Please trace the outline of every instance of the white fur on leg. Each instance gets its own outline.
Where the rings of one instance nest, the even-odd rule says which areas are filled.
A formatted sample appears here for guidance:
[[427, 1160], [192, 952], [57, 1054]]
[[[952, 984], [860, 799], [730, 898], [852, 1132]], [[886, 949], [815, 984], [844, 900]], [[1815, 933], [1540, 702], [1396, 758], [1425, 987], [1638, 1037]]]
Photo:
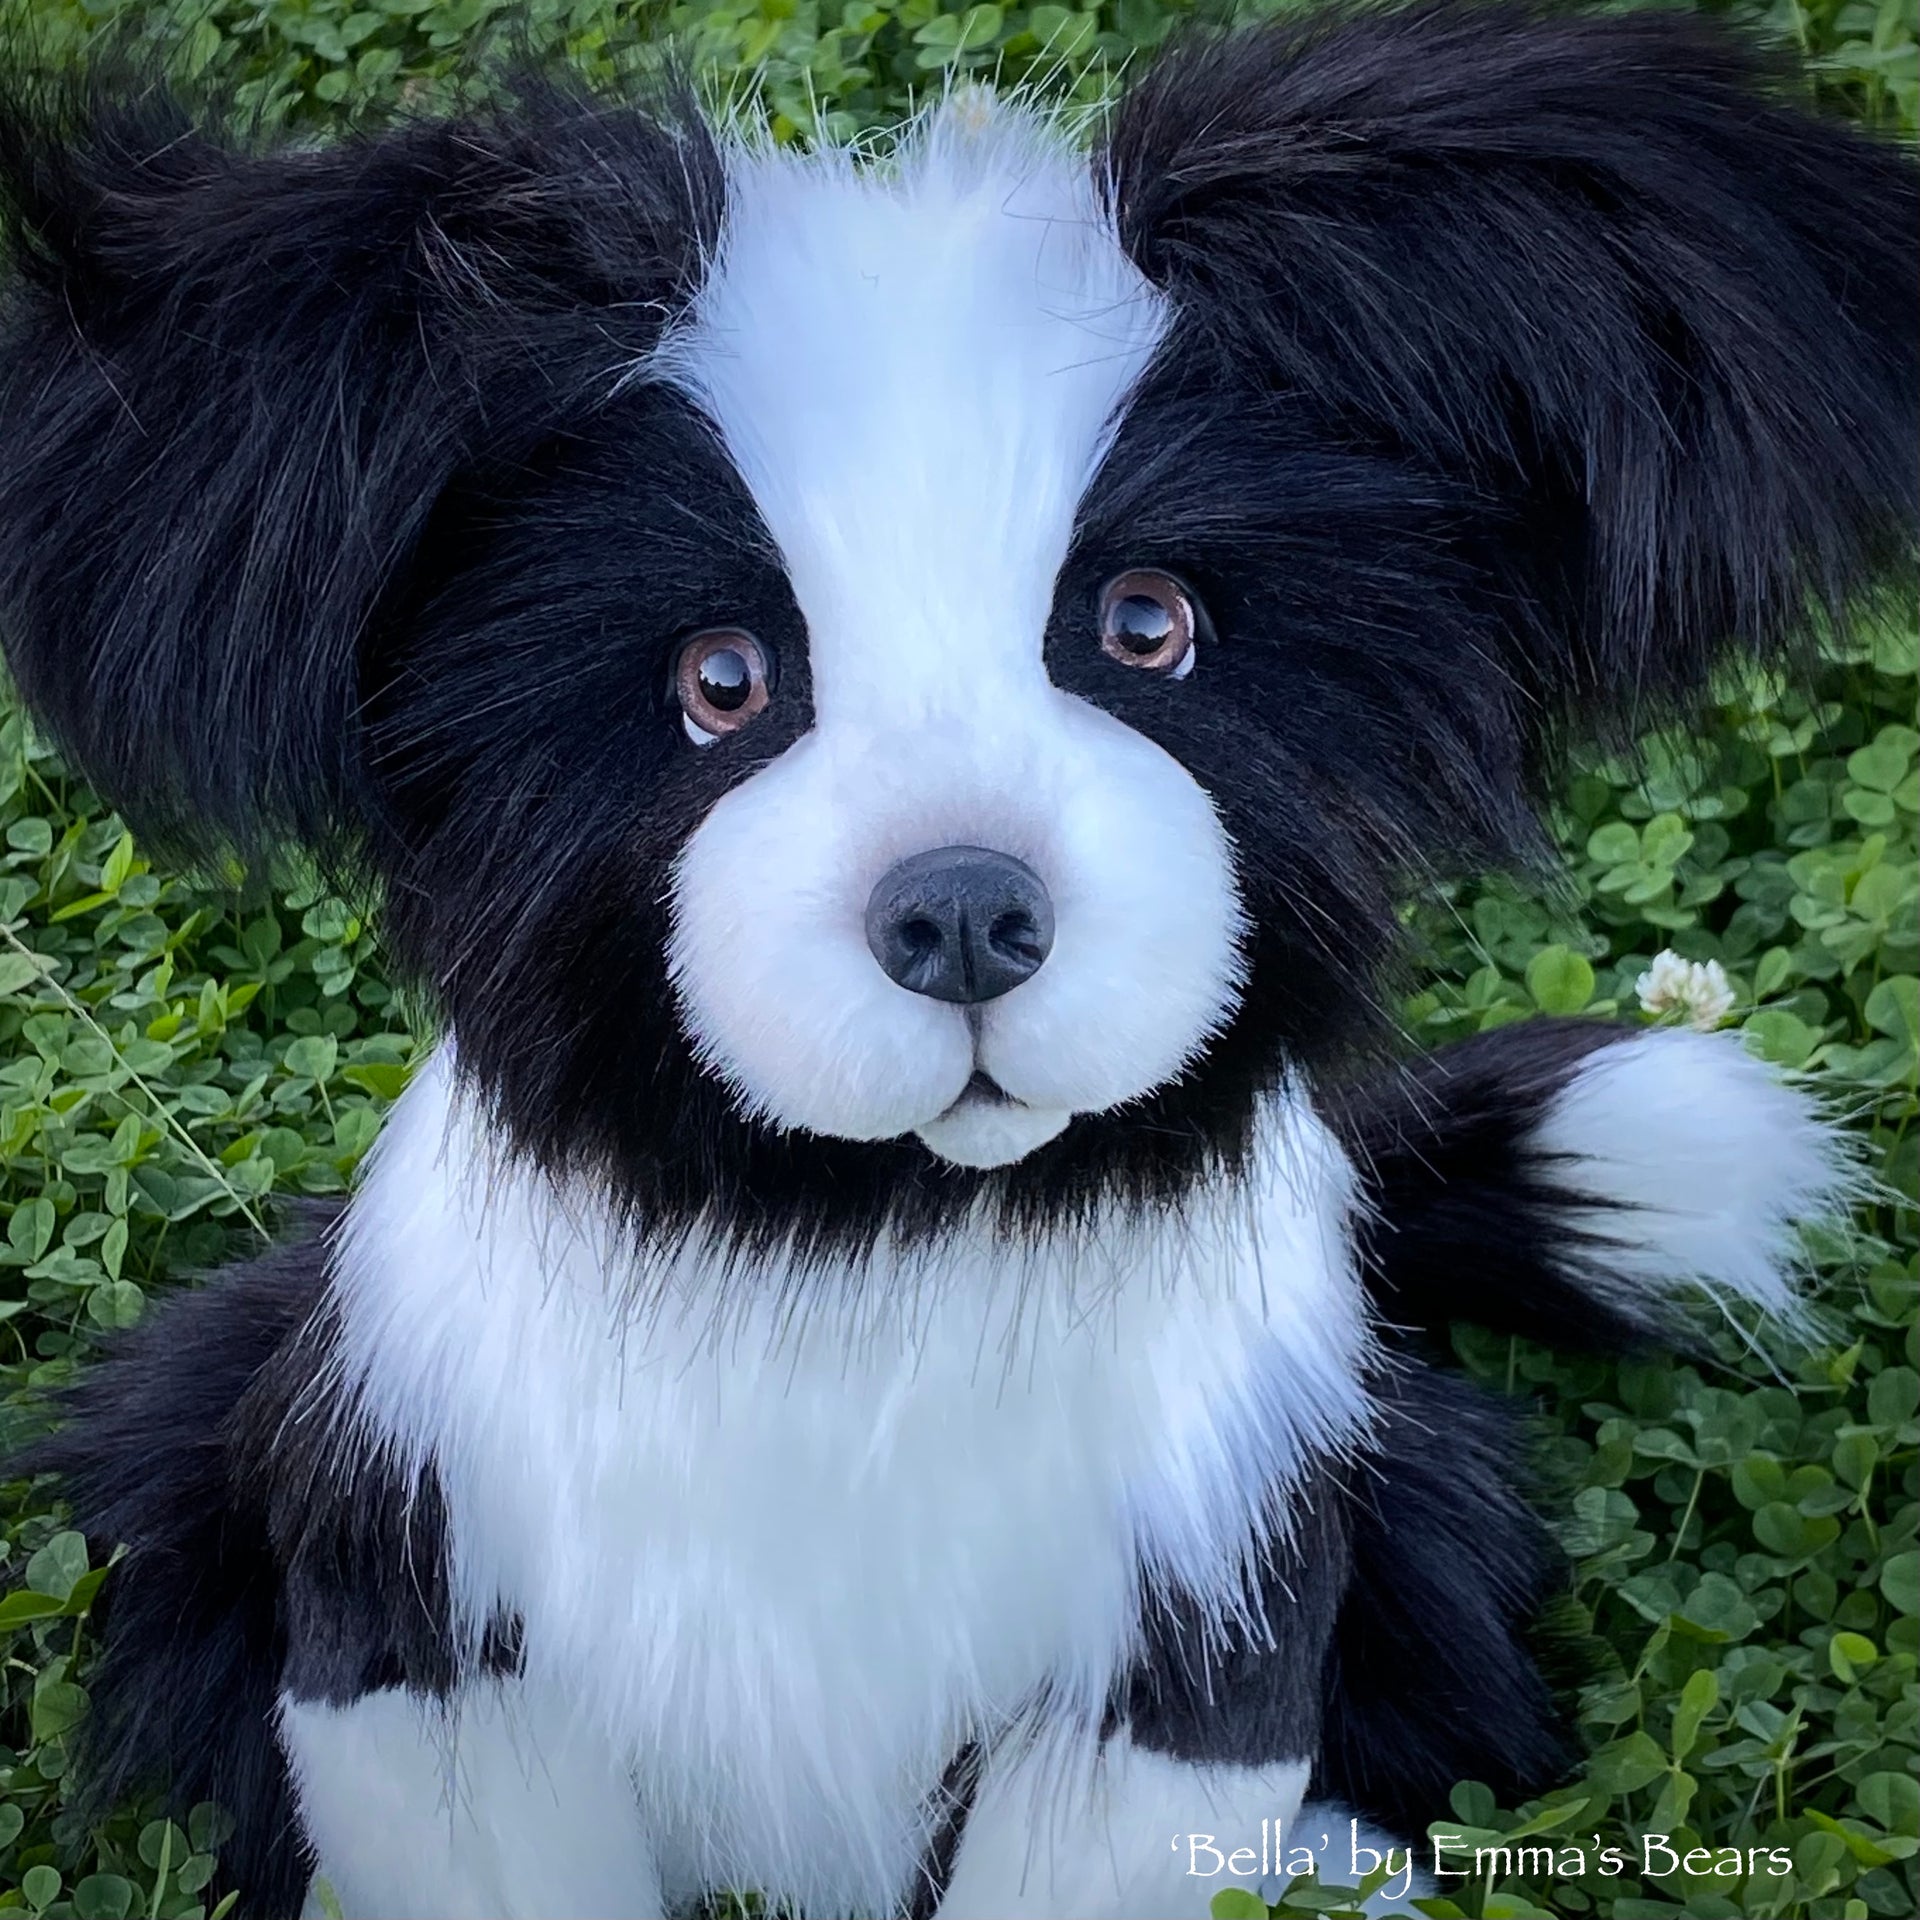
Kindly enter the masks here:
[[[1107, 1741], [1092, 1760], [1043, 1740], [1006, 1762], [992, 1764], [970, 1815], [938, 1920], [1205, 1920], [1213, 1895], [1228, 1885], [1251, 1885], [1276, 1894], [1288, 1874], [1257, 1871], [1264, 1836], [1274, 1865], [1273, 1835], [1294, 1833], [1309, 1773], [1307, 1762], [1283, 1763], [1264, 1769], [1198, 1766], [1139, 1748], [1123, 1736]], [[1344, 1821], [1319, 1855], [1344, 1868], [1347, 1832]], [[1241, 1849], [1251, 1849], [1253, 1871], [1231, 1872], [1227, 1863]]]
[[1798, 1252], [1794, 1224], [1834, 1210], [1847, 1192], [1848, 1163], [1841, 1137], [1808, 1096], [1784, 1083], [1732, 1034], [1711, 1035], [1676, 1029], [1652, 1031], [1593, 1053], [1551, 1103], [1534, 1143], [1562, 1164], [1556, 1175], [1570, 1188], [1604, 1204], [1573, 1216], [1574, 1224], [1605, 1242], [1604, 1266], [1625, 1288], [1657, 1296], [1691, 1280], [1718, 1299], [1739, 1298], [1777, 1314], [1791, 1312]]
[[453, 1711], [397, 1689], [371, 1694], [344, 1708], [282, 1700], [281, 1725], [304, 1828], [348, 1920], [661, 1920], [665, 1906], [630, 1780], [592, 1736], [557, 1712], [543, 1711], [520, 1684], [485, 1682], [469, 1688]]

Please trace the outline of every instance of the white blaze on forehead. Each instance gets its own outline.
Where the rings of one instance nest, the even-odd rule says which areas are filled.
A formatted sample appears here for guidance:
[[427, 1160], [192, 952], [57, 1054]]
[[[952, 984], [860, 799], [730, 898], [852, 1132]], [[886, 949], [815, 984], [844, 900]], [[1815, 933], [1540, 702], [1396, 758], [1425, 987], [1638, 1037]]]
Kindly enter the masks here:
[[1170, 311], [1122, 250], [1096, 193], [1087, 157], [1032, 113], [970, 94], [928, 119], [886, 169], [858, 169], [847, 154], [740, 153], [732, 163], [728, 216], [717, 259], [688, 320], [660, 350], [655, 369], [690, 393], [713, 418], [780, 548], [809, 631], [817, 713], [824, 724], [884, 700], [890, 717], [981, 698], [980, 675], [1038, 683], [1042, 632], [1078, 505], [1123, 401], [1165, 329]]

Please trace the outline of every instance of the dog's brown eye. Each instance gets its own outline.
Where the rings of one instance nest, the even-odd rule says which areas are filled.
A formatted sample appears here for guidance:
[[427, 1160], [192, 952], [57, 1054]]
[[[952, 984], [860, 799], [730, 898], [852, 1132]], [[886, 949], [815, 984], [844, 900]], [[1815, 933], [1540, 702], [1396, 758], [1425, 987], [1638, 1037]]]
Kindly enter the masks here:
[[711, 629], [696, 635], [683, 646], [676, 669], [675, 686], [686, 732], [697, 745], [706, 746], [748, 724], [768, 705], [772, 690], [771, 659], [752, 635], [737, 629]]
[[1170, 575], [1151, 569], [1134, 569], [1117, 576], [1102, 590], [1100, 619], [1102, 648], [1109, 656], [1127, 666], [1146, 669], [1173, 678], [1183, 678], [1192, 671], [1198, 618], [1193, 600], [1185, 588]]

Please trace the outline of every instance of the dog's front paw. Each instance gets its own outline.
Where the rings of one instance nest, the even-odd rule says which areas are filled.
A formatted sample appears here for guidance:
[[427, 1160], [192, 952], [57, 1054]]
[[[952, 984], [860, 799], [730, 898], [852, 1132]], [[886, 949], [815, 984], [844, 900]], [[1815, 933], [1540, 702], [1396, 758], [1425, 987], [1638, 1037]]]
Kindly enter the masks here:
[[1207, 1920], [1214, 1896], [1226, 1887], [1248, 1887], [1272, 1902], [1296, 1874], [1312, 1866], [1329, 1882], [1357, 1883], [1369, 1867], [1385, 1861], [1392, 1869], [1384, 1886], [1364, 1904], [1368, 1914], [1389, 1915], [1429, 1891], [1410, 1847], [1380, 1835], [1331, 1802], [1302, 1803], [1310, 1771], [1303, 1761], [1256, 1768], [1196, 1764], [1139, 1748], [1122, 1735], [1105, 1743], [1091, 1768], [1062, 1764], [1042, 1747], [989, 1772], [968, 1822], [938, 1920]]

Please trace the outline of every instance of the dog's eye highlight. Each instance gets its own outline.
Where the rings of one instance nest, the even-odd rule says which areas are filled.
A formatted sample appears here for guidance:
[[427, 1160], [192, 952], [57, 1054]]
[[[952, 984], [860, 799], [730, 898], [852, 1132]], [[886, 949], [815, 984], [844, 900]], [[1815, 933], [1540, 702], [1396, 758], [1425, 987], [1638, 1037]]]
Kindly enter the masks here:
[[688, 737], [698, 746], [707, 746], [747, 725], [765, 709], [771, 699], [773, 678], [771, 656], [750, 633], [737, 629], [709, 629], [695, 635], [684, 644], [676, 666], [674, 686]]
[[1200, 616], [1190, 592], [1175, 577], [1154, 569], [1132, 569], [1117, 576], [1102, 589], [1100, 613], [1100, 635], [1103, 652], [1123, 665], [1149, 670], [1174, 679], [1185, 678], [1193, 669]]

